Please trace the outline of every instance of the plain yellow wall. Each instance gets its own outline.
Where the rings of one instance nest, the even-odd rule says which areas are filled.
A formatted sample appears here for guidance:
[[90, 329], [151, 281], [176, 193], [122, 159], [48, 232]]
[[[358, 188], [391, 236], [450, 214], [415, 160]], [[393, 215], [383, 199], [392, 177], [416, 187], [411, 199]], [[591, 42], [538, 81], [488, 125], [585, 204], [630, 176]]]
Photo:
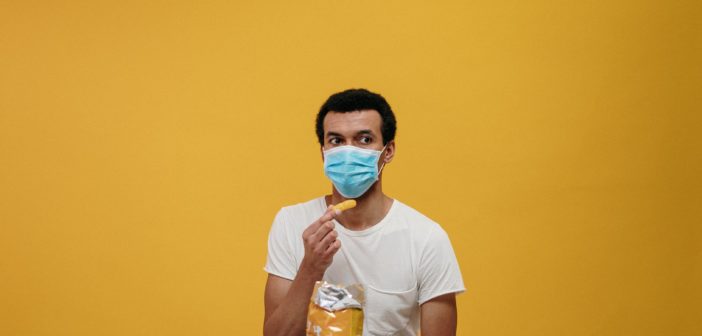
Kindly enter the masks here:
[[702, 333], [702, 193], [701, 170], [702, 14], [700, 1], [324, 1], [275, 2], [11, 1], [0, 2], [0, 335], [260, 335], [266, 238], [273, 216], [280, 207], [329, 193], [313, 128], [315, 112], [329, 94], [351, 87], [365, 87], [384, 94], [398, 116], [397, 157], [385, 170], [385, 191], [441, 223], [452, 239], [469, 292], [459, 296], [459, 335], [698, 335]]

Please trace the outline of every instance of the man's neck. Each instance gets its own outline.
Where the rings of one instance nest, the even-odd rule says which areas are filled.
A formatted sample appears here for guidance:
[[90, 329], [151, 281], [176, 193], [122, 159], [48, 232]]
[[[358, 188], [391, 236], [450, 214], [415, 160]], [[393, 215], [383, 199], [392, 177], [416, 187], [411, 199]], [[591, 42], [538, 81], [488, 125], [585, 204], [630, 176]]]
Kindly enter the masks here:
[[[382, 192], [381, 183], [376, 183], [363, 195], [360, 198], [354, 199], [358, 202], [356, 207], [345, 211], [336, 217], [336, 220], [349, 230], [358, 231], [369, 228], [380, 222], [387, 214], [392, 204], [393, 200]], [[338, 204], [346, 199], [334, 189], [332, 195], [327, 195], [325, 198], [327, 206], [333, 204]]]

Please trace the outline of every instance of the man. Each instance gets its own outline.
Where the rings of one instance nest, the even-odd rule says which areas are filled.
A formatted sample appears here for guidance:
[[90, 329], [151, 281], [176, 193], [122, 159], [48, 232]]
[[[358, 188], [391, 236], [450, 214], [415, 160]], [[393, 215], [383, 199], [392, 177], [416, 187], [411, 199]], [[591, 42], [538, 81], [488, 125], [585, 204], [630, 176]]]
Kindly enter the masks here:
[[[317, 115], [316, 128], [326, 175], [332, 182], [332, 194], [281, 209], [273, 222], [268, 243], [268, 256], [265, 270], [269, 273], [265, 291], [264, 336], [305, 335], [308, 304], [316, 281], [323, 280], [335, 284], [364, 284], [366, 298], [364, 328], [364, 335], [417, 335], [421, 329], [421, 336], [456, 335], [456, 309], [455, 294], [465, 290], [456, 258], [447, 235], [439, 225], [408, 206], [385, 195], [382, 190], [382, 171], [395, 155], [396, 120], [390, 106], [382, 96], [363, 89], [351, 89], [330, 96]], [[356, 199], [357, 207], [342, 212], [336, 211], [331, 206], [348, 199]]]

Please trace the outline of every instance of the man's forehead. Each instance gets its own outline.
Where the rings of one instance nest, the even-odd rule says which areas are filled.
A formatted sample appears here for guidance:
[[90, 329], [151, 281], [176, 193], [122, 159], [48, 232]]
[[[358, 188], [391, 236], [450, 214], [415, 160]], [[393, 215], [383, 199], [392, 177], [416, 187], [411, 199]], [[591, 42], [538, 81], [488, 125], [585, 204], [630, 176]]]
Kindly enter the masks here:
[[376, 132], [380, 131], [382, 120], [379, 113], [375, 110], [358, 110], [360, 111], [342, 112], [329, 111], [324, 119], [324, 127], [325, 133], [332, 132], [354, 132], [366, 130], [370, 130]]

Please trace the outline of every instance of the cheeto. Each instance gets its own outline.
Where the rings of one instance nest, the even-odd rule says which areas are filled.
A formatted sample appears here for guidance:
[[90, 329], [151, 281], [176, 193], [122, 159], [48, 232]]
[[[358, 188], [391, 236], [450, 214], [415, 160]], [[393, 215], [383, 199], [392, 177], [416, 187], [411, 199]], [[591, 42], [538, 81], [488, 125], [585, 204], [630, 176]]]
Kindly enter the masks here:
[[333, 207], [335, 210], [344, 211], [355, 207], [357, 203], [356, 202], [355, 200], [346, 200], [346, 201], [339, 203], [333, 206]]

